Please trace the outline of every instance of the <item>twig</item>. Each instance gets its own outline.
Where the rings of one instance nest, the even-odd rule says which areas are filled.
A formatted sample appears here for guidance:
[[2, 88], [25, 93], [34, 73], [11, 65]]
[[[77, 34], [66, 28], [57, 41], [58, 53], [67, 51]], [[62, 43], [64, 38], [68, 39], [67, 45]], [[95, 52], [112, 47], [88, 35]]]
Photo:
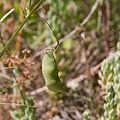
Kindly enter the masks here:
[[17, 106], [28, 107], [35, 108], [39, 106], [31, 106], [18, 103], [10, 103], [4, 102], [0, 102], [0, 105], [4, 105]]
[[[0, 26], [4, 20], [13, 12], [14, 12], [14, 9], [12, 9], [6, 13], [0, 20]], [[3, 41], [3, 36], [2, 38], [1, 29], [0, 32], [0, 36], [1, 42], [4, 48], [5, 45]]]
[[[24, 105], [26, 104], [25, 99], [25, 94], [24, 93], [20, 88], [19, 84], [17, 82], [15, 71], [15, 69], [14, 69], [11, 71], [13, 76], [15, 85], [16, 85], [18, 86], [16, 86], [19, 91], [20, 94], [22, 98]], [[17, 85], [17, 84], [18, 84], [19, 85]]]
[[[37, 57], [43, 54], [43, 52], [44, 54], [46, 50], [51, 48], [52, 47], [56, 47], [59, 41], [59, 44], [63, 43], [64, 41], [71, 37], [76, 33], [77, 33], [78, 29], [77, 27], [68, 34], [64, 37], [62, 38], [57, 42], [53, 43], [54, 44], [47, 46], [49, 47], [46, 47], [39, 51], [35, 54], [34, 54], [32, 58], [31, 56], [31, 61], [32, 61]], [[98, 5], [99, 1], [100, 0], [96, 0], [96, 1], [93, 6], [87, 17], [84, 19], [80, 25], [82, 27], [87, 23], [95, 11]], [[77, 29], [76, 30], [76, 28], [77, 28]]]
[[[81, 82], [87, 78], [89, 77], [86, 75], [80, 75], [80, 76], [74, 79], [70, 80], [68, 80], [67, 84], [66, 82], [67, 87], [72, 88], [74, 84]], [[29, 93], [29, 94], [33, 96], [37, 94], [41, 93], [48, 90], [49, 89], [45, 86], [43, 87], [38, 89]]]
[[[6, 92], [11, 88], [12, 89], [16, 87], [21, 85], [22, 84], [23, 84], [28, 81], [30, 80], [24, 80], [26, 81], [22, 81], [20, 82], [15, 84], [15, 85], [3, 88], [0, 88], [0, 90], [3, 90], [1, 91], [0, 92], [1, 93]], [[11, 80], [12, 80], [12, 78], [10, 79], [9, 77], [7, 78], [7, 76], [2, 76], [3, 77], [9, 80]], [[0, 75], [1, 76], [1, 73]]]
[[[46, 47], [39, 51], [35, 54], [34, 53], [33, 57], [30, 58], [32, 62], [36, 57], [37, 57], [43, 54], [43, 52], [44, 54], [46, 50], [49, 49], [50, 49], [56, 46], [58, 42], [57, 42], [53, 43], [54, 44], [47, 46], [49, 47]], [[78, 30], [76, 27], [75, 29], [68, 34], [63, 38], [62, 37], [59, 41], [59, 44], [63, 43], [65, 40], [73, 36]]]
[[[29, 16], [33, 13], [35, 9], [38, 5], [39, 4], [41, 4], [41, 2], [39, 2], [26, 18], [19, 28], [18, 29], [13, 35], [5, 46], [0, 52], [0, 58], [9, 47], [13, 41], [18, 32], [19, 32], [28, 19]], [[46, 50], [51, 48], [51, 46], [54, 47], [56, 47], [59, 41], [59, 43], [65, 42], [64, 41], [68, 38], [72, 37], [72, 35], [73, 35], [78, 31], [75, 29], [63, 38], [61, 39], [57, 42], [56, 42], [49, 46], [40, 51], [33, 56], [31, 60], [32, 60], [44, 53]], [[95, 11], [98, 5], [99, 1], [100, 0], [96, 0], [96, 1], [91, 10], [87, 17], [86, 17], [80, 25], [83, 26], [87, 23]]]
[[91, 68], [90, 69], [91, 76], [92, 74], [94, 77], [95, 73], [97, 73], [99, 69], [100, 68], [103, 61], [99, 63], [95, 66]]
[[0, 20], [0, 23], [2, 23], [5, 19], [7, 17], [15, 10], [13, 9], [12, 9], [6, 13]]
[[47, 87], [45, 86], [43, 87], [38, 89], [29, 93], [29, 94], [33, 96], [39, 93], [43, 93], [41, 92], [47, 91]]
[[81, 82], [89, 77], [86, 75], [80, 75], [74, 79], [68, 80], [67, 85], [67, 87], [71, 88], [77, 83]]
[[97, 7], [100, 0], [96, 0], [96, 1], [93, 6], [87, 17], [82, 21], [81, 26], [84, 26], [89, 20], [95, 11]]
[[42, 21], [47, 24], [53, 34], [55, 38], [57, 43], [55, 47], [55, 49], [58, 47], [59, 43], [59, 41], [57, 37], [55, 32], [49, 23], [45, 20], [43, 20], [45, 19], [41, 17], [39, 12], [39, 16]]

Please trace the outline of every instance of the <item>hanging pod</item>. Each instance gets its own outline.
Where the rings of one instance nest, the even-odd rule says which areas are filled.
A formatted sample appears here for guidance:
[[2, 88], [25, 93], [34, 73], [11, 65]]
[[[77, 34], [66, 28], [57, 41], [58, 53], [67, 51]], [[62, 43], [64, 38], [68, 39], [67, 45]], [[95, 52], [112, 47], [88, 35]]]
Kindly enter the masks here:
[[67, 88], [64, 83], [62, 83], [58, 75], [58, 69], [57, 64], [55, 58], [53, 54], [53, 51], [49, 51], [43, 56], [42, 63], [42, 70], [43, 76], [45, 80], [45, 83], [49, 90], [56, 93], [62, 92], [63, 94], [67, 89]]

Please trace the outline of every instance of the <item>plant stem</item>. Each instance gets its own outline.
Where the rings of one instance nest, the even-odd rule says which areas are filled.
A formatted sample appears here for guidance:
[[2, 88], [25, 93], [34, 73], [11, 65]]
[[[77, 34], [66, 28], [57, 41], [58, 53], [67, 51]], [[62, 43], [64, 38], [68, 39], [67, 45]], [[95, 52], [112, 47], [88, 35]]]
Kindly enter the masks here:
[[3, 54], [9, 49], [13, 42], [14, 42], [15, 38], [19, 32], [23, 27], [26, 22], [27, 22], [29, 17], [33, 14], [34, 11], [35, 13], [35, 9], [36, 10], [38, 6], [42, 5], [43, 2], [45, 2], [45, 0], [40, 0], [42, 1], [39, 1], [36, 5], [29, 13], [26, 17], [23, 22], [20, 26], [14, 33], [10, 39], [9, 39], [7, 43], [4, 47], [0, 52], [0, 56], [1, 58]]

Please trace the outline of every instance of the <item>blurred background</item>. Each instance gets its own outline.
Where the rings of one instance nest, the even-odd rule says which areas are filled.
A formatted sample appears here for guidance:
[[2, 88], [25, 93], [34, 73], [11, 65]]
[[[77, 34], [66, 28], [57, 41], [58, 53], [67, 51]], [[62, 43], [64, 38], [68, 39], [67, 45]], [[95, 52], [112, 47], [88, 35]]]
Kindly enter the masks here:
[[[56, 0], [46, 0], [32, 15], [27, 21], [24, 25], [22, 30], [18, 33], [14, 41], [11, 45], [7, 51], [0, 59], [0, 120], [69, 120], [89, 120], [84, 117], [84, 113], [87, 111], [90, 115], [90, 120], [99, 120], [103, 114], [104, 97], [104, 93], [101, 88], [98, 82], [100, 78], [99, 78], [98, 74], [101, 66], [102, 61], [112, 52], [116, 51], [116, 45], [120, 38], [120, 1], [116, 0]], [[30, 5], [39, 1], [37, 0], [0, 0], [0, 19], [7, 14], [10, 10], [14, 8], [14, 11], [6, 17], [4, 21], [0, 22], [0, 50], [2, 50], [7, 42], [15, 32], [19, 26], [23, 23], [30, 9]], [[41, 62], [43, 55], [46, 51], [47, 46], [51, 49], [51, 45], [58, 40], [63, 40], [55, 51], [55, 56], [59, 70], [58, 74], [61, 80], [70, 88], [63, 98], [59, 100], [54, 96], [49, 93], [46, 89], [44, 79], [42, 73]], [[21, 107], [25, 108], [21, 102], [22, 97], [24, 102], [32, 100], [32, 103], [28, 104], [37, 106], [36, 109], [29, 107], [27, 112], [34, 117], [28, 118], [30, 117], [22, 118], [26, 114], [21, 112]]]

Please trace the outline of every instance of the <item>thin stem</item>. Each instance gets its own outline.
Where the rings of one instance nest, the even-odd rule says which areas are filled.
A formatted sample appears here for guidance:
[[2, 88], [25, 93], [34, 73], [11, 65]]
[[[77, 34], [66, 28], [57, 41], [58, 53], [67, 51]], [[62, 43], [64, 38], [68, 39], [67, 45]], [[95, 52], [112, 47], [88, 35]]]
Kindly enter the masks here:
[[[21, 90], [19, 85], [15, 86], [17, 87], [19, 91], [23, 101], [24, 105], [26, 104], [25, 101], [25, 96], [23, 92]], [[12, 69], [12, 73], [14, 78], [15, 84], [18, 84], [16, 78], [16, 76], [13, 70]]]
[[[15, 10], [13, 9], [12, 9], [6, 13], [0, 20], [0, 26], [4, 20]], [[3, 41], [3, 38], [1, 34], [1, 29], [0, 32], [0, 36], [1, 42], [4, 48], [5, 45]]]
[[12, 107], [12, 105], [25, 107], [28, 107], [35, 108], [39, 106], [31, 106], [18, 103], [10, 103], [4, 102], [0, 102], [0, 105], [11, 105]]
[[56, 47], [55, 45], [55, 50], [59, 45], [59, 41], [57, 37], [55, 32], [48, 22], [41, 17], [39, 13], [39, 16], [43, 22], [45, 22], [48, 26], [52, 32], [57, 42]]
[[98, 5], [100, 0], [96, 0], [96, 1], [93, 6], [87, 17], [82, 21], [81, 26], [84, 26], [89, 20], [97, 8]]
[[[13, 86], [5, 87], [5, 88], [0, 88], [0, 93], [3, 93], [9, 91], [9, 89], [12, 89], [26, 82], [26, 81], [28, 81], [28, 80], [23, 81], [18, 83], [17, 83], [14, 85]], [[3, 77], [9, 80], [12, 80], [13, 79], [6, 76], [2, 76]], [[1, 76], [1, 75], [0, 75]]]
[[[54, 43], [53, 44], [46, 47], [36, 53], [30, 58], [31, 60], [32, 61], [39, 56], [46, 52], [46, 50], [51, 49], [51, 45], [53, 47], [57, 46], [58, 43], [56, 42]], [[77, 33], [78, 29], [77, 31], [77, 28], [76, 28], [73, 30], [68, 34], [64, 37], [59, 40], [59, 44], [63, 43], [64, 41], [71, 37], [76, 33]]]
[[20, 26], [14, 33], [10, 39], [9, 39], [7, 43], [4, 47], [0, 52], [0, 57], [7, 51], [12, 44], [14, 42], [15, 38], [19, 32], [23, 27], [26, 22], [27, 22], [29, 17], [33, 14], [34, 11], [35, 13], [36, 8], [42, 4], [45, 0], [42, 0], [38, 2], [38, 3], [30, 12], [26, 17], [22, 24]]
[[12, 9], [5, 14], [0, 20], [0, 23], [2, 23], [5, 19], [7, 17], [14, 11], [14, 8]]

